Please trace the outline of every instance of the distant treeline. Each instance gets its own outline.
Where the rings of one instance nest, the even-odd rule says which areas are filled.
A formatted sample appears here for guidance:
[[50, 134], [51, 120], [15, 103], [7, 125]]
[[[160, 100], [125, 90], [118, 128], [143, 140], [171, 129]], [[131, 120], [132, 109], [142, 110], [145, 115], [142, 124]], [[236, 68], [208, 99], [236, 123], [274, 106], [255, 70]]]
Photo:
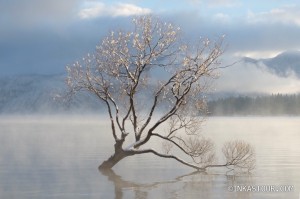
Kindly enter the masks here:
[[244, 96], [223, 98], [208, 102], [208, 110], [210, 115], [222, 115], [226, 116], [231, 115], [261, 115], [265, 116], [272, 115], [300, 115], [300, 94], [289, 95], [275, 94], [277, 95], [272, 94], [274, 95], [266, 96], [252, 97]]

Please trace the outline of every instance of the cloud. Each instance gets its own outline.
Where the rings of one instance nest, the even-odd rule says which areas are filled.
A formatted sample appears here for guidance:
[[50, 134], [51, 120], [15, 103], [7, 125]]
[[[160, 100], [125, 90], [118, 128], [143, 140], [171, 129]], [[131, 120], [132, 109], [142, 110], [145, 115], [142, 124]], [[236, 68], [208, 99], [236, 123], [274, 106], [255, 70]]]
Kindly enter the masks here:
[[213, 16], [209, 17], [205, 16], [198, 12], [194, 11], [195, 12], [178, 12], [167, 17], [169, 19], [179, 26], [184, 33], [184, 36], [188, 39], [192, 38], [196, 39], [200, 37], [208, 37], [211, 39], [215, 39], [224, 34], [226, 35], [225, 40], [227, 45], [226, 52], [241, 56], [248, 56], [258, 58], [262, 58], [271, 57], [281, 52], [288, 50], [300, 50], [300, 42], [299, 38], [300, 32], [300, 27], [293, 24], [271, 23], [248, 23], [246, 15], [237, 17], [224, 12], [217, 13]]
[[98, 18], [87, 22], [84, 20], [74, 22], [61, 32], [56, 31], [51, 28], [35, 28], [31, 30], [11, 32], [3, 37], [0, 37], [0, 76], [4, 76], [16, 74], [30, 74], [34, 73], [41, 74], [50, 74], [65, 73], [65, 66], [73, 63], [74, 61], [79, 60], [87, 54], [93, 52], [96, 46], [107, 33], [112, 29], [116, 27], [124, 29], [130, 25], [131, 20], [128, 18]]
[[214, 15], [213, 18], [214, 18], [216, 22], [225, 23], [229, 23], [231, 20], [230, 16], [226, 14], [222, 13], [218, 13]]
[[70, 20], [74, 15], [74, 13], [78, 7], [81, 0], [66, 0], [62, 1], [58, 0], [21, 0], [23, 1], [15, 0], [6, 1], [4, 0], [0, 0], [0, 25], [8, 27], [17, 27], [21, 26], [21, 28], [34, 26], [38, 25], [53, 24], [57, 24], [65, 22], [66, 20]]
[[242, 57], [259, 58], [270, 58], [274, 57], [279, 54], [283, 52], [279, 50], [280, 51], [272, 50], [260, 50], [258, 51], [241, 51], [233, 53], [234, 56], [238, 57]]
[[240, 1], [238, 0], [189, 0], [195, 3], [201, 3], [205, 4], [209, 6], [216, 7], [222, 7], [220, 6], [230, 7], [234, 6], [239, 5]]
[[266, 93], [270, 94], [275, 93], [285, 93], [287, 94], [300, 92], [300, 81], [295, 74], [291, 73], [289, 77], [280, 77], [275, 74], [268, 72], [267, 68], [264, 64], [260, 63], [259, 69], [255, 64], [237, 64], [231, 67], [225, 69], [221, 71], [221, 77], [215, 82], [216, 86], [215, 87], [217, 91], [231, 92], [248, 93]]
[[[200, 7], [186, 2], [177, 4], [170, 0], [158, 9], [154, 9], [157, 1], [150, 3], [138, 0], [122, 1], [125, 3], [112, 3], [116, 1], [82, 0], [66, 0], [62, 1], [56, 0], [0, 0], [0, 66], [3, 75], [5, 71], [19, 71], [38, 72], [37, 68], [44, 68], [48, 71], [55, 71], [55, 66], [64, 68], [65, 64], [72, 63], [72, 61], [83, 56], [88, 52], [93, 51], [95, 46], [108, 31], [115, 28], [126, 29], [130, 24], [130, 17], [125, 16], [153, 13], [158, 14], [163, 21], [168, 21], [180, 26], [183, 33], [183, 40], [195, 40], [201, 37], [208, 37], [213, 40], [225, 33], [226, 53], [241, 56], [247, 56], [259, 58], [271, 57], [283, 51], [300, 49], [300, 25], [297, 25], [300, 18], [299, 6], [283, 6], [266, 12], [252, 13], [246, 13], [242, 10], [234, 11], [239, 8], [225, 7], [234, 4], [238, 4], [240, 0], [229, 0], [225, 1], [215, 0], [211, 1], [203, 0], [198, 0]], [[207, 5], [224, 5], [224, 7], [212, 8]], [[172, 8], [171, 3], [176, 4]], [[185, 4], [192, 6], [187, 8]], [[232, 62], [237, 61], [235, 57]], [[23, 28], [28, 27], [29, 31]]]
[[249, 10], [247, 18], [249, 23], [277, 23], [288, 24], [292, 24], [300, 26], [300, 13], [299, 11], [300, 7], [298, 6], [284, 6], [284, 7], [273, 9], [267, 12], [254, 13], [250, 11]]
[[113, 5], [107, 5], [103, 3], [99, 2], [95, 2], [95, 3], [89, 5], [89, 7], [81, 10], [78, 15], [82, 19], [94, 18], [104, 16], [109, 16], [113, 17], [126, 16], [124, 17], [135, 15], [140, 15], [147, 14], [151, 13], [151, 10], [147, 8], [142, 8], [132, 4], [128, 4], [120, 3]]

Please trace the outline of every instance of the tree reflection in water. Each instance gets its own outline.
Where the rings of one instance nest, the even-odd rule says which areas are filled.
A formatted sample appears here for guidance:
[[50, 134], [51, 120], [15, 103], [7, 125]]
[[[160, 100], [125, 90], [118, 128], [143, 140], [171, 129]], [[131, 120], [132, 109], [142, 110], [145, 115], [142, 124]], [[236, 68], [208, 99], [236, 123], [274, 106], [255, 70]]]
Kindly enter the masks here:
[[[229, 186], [236, 184], [243, 184], [252, 182], [251, 176], [240, 175], [225, 175], [221, 174], [217, 175], [208, 174], [204, 172], [197, 172], [197, 171], [176, 177], [174, 180], [169, 180], [150, 183], [138, 183], [130, 181], [124, 180], [112, 170], [108, 169], [109, 170], [99, 170], [102, 175], [106, 176], [109, 181], [113, 183], [115, 195], [115, 199], [121, 199], [129, 197], [124, 195], [124, 190], [132, 190], [134, 195], [133, 198], [138, 199], [153, 198], [153, 194], [161, 197], [172, 196], [166, 198], [182, 198], [183, 196], [186, 198], [200, 198], [204, 197], [209, 199], [210, 198], [228, 198], [228, 199], [233, 197], [238, 198], [244, 198], [242, 199], [252, 198], [252, 194], [245, 192], [235, 193], [227, 191]], [[160, 192], [156, 193], [151, 192], [151, 198], [150, 195], [150, 191], [154, 189]]]

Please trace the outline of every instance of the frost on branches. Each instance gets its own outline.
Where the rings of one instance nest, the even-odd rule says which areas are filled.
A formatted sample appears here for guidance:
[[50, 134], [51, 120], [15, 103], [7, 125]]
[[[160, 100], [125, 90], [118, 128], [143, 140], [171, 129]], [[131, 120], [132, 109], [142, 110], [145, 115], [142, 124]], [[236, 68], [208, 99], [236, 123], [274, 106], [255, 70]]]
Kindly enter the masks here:
[[[219, 59], [223, 52], [223, 37], [215, 41], [203, 39], [192, 45], [183, 42], [180, 29], [169, 23], [165, 23], [154, 17], [148, 16], [144, 16], [133, 19], [133, 32], [120, 31], [112, 32], [96, 47], [95, 53], [88, 55], [80, 61], [75, 63], [71, 66], [67, 66], [69, 94], [72, 95], [79, 91], [86, 91], [93, 94], [106, 106], [111, 126], [111, 133], [114, 139], [114, 154], [100, 165], [99, 169], [110, 169], [121, 160], [126, 157], [140, 154], [151, 153], [160, 157], [174, 159], [185, 165], [202, 171], [210, 167], [236, 167], [251, 170], [254, 166], [254, 151], [249, 144], [239, 141], [228, 142], [224, 145], [223, 152], [225, 156], [225, 163], [217, 165], [214, 150], [214, 145], [212, 141], [203, 137], [199, 133], [203, 119], [200, 113], [206, 112], [206, 105], [203, 96], [209, 87], [211, 79], [217, 77], [217, 70], [220, 64]], [[154, 138], [161, 141], [163, 149], [159, 150], [151, 147], [151, 142]], [[125, 141], [130, 135], [134, 137], [134, 142], [128, 145]]]

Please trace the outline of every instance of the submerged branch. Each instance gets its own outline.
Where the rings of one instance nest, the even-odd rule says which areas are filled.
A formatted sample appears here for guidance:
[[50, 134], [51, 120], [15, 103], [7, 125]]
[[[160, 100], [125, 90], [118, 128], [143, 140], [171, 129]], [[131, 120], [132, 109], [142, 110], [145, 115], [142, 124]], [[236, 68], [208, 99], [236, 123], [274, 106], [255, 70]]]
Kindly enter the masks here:
[[146, 149], [142, 150], [137, 150], [131, 151], [135, 154], [142, 154], [151, 153], [160, 157], [174, 159], [183, 164], [190, 167], [195, 169], [199, 171], [205, 171], [205, 169], [195, 165], [189, 163], [173, 155], [168, 155], [160, 153], [152, 149]]

